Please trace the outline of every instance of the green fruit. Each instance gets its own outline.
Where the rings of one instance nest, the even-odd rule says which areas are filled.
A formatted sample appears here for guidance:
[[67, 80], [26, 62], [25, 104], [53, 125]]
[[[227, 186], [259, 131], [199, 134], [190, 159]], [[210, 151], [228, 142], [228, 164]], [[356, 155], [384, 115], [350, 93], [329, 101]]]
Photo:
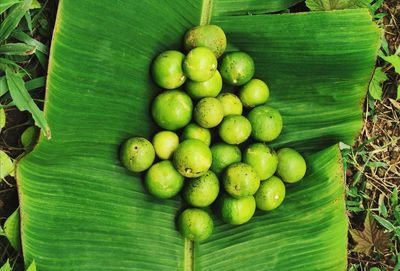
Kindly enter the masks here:
[[244, 162], [252, 166], [256, 171], [261, 180], [265, 180], [273, 176], [277, 168], [278, 164], [278, 158], [276, 152], [264, 144], [262, 143], [256, 143], [251, 145], [245, 150], [243, 162]]
[[260, 210], [269, 211], [275, 209], [280, 206], [283, 201], [285, 197], [285, 186], [281, 179], [277, 177], [273, 176], [272, 177], [262, 182], [261, 182], [260, 186], [258, 190], [254, 196], [255, 197], [256, 205]]
[[243, 107], [241, 102], [239, 98], [235, 95], [231, 93], [222, 93], [217, 96], [217, 98], [221, 103], [223, 107], [224, 112], [224, 116], [233, 115], [241, 115], [243, 111]]
[[185, 55], [178, 51], [171, 50], [160, 53], [153, 62], [151, 70], [152, 76], [157, 85], [163, 88], [168, 89], [174, 89], [180, 87], [186, 81], [186, 77], [183, 72], [182, 65]]
[[221, 200], [221, 214], [223, 221], [229, 224], [238, 225], [244, 224], [249, 221], [255, 212], [256, 206], [255, 200], [253, 196], [244, 197], [240, 198], [235, 198], [224, 195]]
[[174, 132], [168, 131], [161, 131], [156, 134], [153, 138], [152, 142], [156, 153], [159, 158], [165, 160], [165, 159], [169, 159], [171, 158], [174, 151], [175, 151], [179, 144], [179, 137]]
[[185, 86], [185, 88], [188, 94], [194, 99], [198, 99], [206, 97], [216, 97], [220, 92], [222, 88], [222, 79], [220, 73], [217, 71], [215, 71], [214, 75], [208, 80], [200, 82], [192, 81], [193, 80], [188, 80]]
[[242, 157], [240, 149], [235, 145], [231, 145], [223, 143], [218, 143], [212, 146], [211, 147], [212, 157], [212, 161], [211, 170], [218, 175], [219, 175], [224, 171], [226, 167], [234, 163], [239, 162], [241, 161]]
[[256, 79], [252, 79], [241, 88], [239, 94], [240, 99], [245, 107], [255, 107], [255, 106], [263, 104], [268, 100], [269, 96], [269, 89], [267, 85], [262, 80]]
[[185, 93], [179, 90], [168, 90], [170, 91], [165, 91], [158, 95], [154, 100], [152, 106], [151, 111], [153, 118], [157, 125], [164, 129], [169, 130], [176, 130], [182, 128], [187, 125], [190, 121], [192, 117], [193, 106], [191, 98]]
[[183, 196], [187, 203], [193, 206], [198, 207], [204, 207], [208, 206], [215, 201], [218, 195], [219, 191], [219, 181], [216, 175], [211, 171], [207, 171], [205, 174], [197, 178], [187, 181], [184, 188], [183, 192]]
[[186, 32], [184, 39], [184, 47], [187, 52], [191, 50], [196, 47], [206, 47], [212, 50], [217, 58], [222, 55], [226, 47], [226, 43], [227, 43], [225, 34], [223, 30], [219, 27], [215, 25], [206, 25], [202, 26], [199, 26], [192, 28]]
[[377, 267], [373, 267], [368, 270], [370, 271], [381, 271], [381, 269]]
[[246, 53], [242, 52], [230, 52], [225, 55], [222, 59], [219, 70], [224, 82], [231, 85], [235, 86], [239, 86], [244, 84], [248, 82], [253, 76], [255, 71], [254, 62], [252, 58]]
[[200, 126], [194, 123], [189, 123], [184, 129], [182, 133], [182, 140], [191, 139], [197, 139], [209, 146], [211, 142], [211, 132], [207, 129]]
[[278, 175], [282, 178], [282, 180], [288, 183], [294, 183], [300, 181], [304, 176], [306, 172], [306, 163], [304, 159], [298, 152], [293, 149], [289, 148], [284, 148], [277, 151], [278, 159], [278, 164], [277, 171]]
[[221, 104], [217, 98], [208, 97], [200, 100], [197, 104], [194, 109], [194, 119], [201, 127], [206, 128], [212, 128], [217, 126], [222, 120], [224, 116], [223, 109]]
[[37, 140], [39, 136], [39, 129], [35, 126], [31, 126], [27, 128], [26, 128], [22, 134], [21, 135], [21, 144], [22, 144], [24, 148], [28, 148], [32, 146]]
[[178, 229], [182, 236], [190, 240], [195, 241], [202, 241], [208, 238], [212, 234], [213, 230], [213, 223], [212, 219], [208, 213], [203, 210], [195, 208], [191, 208], [183, 211], [181, 215], [179, 216], [177, 224]]
[[212, 155], [210, 150], [208, 146], [201, 141], [196, 139], [188, 139], [180, 143], [174, 154], [173, 159], [174, 165], [180, 174], [186, 177], [191, 178], [199, 177], [208, 171], [211, 165], [212, 161]]
[[189, 52], [184, 60], [183, 64], [183, 68], [184, 72], [189, 79], [199, 82], [206, 81], [212, 78], [217, 69], [217, 60], [213, 52], [209, 49], [205, 47], [198, 47], [193, 49]]
[[223, 184], [225, 189], [232, 197], [236, 198], [250, 196], [255, 194], [258, 189], [260, 185], [260, 180], [256, 172], [250, 165], [244, 163], [235, 163], [228, 166], [224, 173], [223, 178]]
[[184, 177], [177, 172], [173, 165], [171, 161], [167, 160], [155, 164], [149, 169], [146, 175], [145, 180], [145, 186], [150, 194], [158, 198], [165, 199], [170, 198], [178, 194], [182, 188], [184, 184]]
[[250, 111], [247, 117], [251, 124], [252, 128], [252, 137], [257, 140], [267, 142], [269, 142], [277, 138], [280, 134], [283, 126], [282, 122], [282, 118], [278, 110], [268, 106], [263, 105], [256, 107]]
[[252, 127], [248, 119], [243, 116], [239, 115], [230, 115], [226, 116], [219, 127], [219, 135], [223, 141], [229, 144], [239, 144], [247, 140], [251, 133]]
[[155, 153], [154, 149], [152, 145], [146, 138], [140, 137], [134, 137], [125, 141], [122, 145], [120, 151], [120, 159], [122, 164], [129, 170], [135, 172], [141, 172], [149, 168], [152, 164], [155, 158]]

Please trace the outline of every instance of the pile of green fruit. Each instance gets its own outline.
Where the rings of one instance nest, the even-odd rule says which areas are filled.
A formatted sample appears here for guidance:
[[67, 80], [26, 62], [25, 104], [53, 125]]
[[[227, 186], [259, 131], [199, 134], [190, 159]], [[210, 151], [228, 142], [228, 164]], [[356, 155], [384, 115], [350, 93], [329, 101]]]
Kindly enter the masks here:
[[[283, 126], [280, 112], [265, 104], [269, 97], [269, 88], [263, 80], [253, 78], [255, 70], [253, 59], [245, 52], [236, 51], [223, 54], [226, 47], [226, 37], [222, 29], [214, 25], [193, 27], [185, 34], [184, 43], [186, 54], [173, 50], [163, 52], [156, 57], [151, 68], [152, 77], [156, 84], [164, 89], [153, 101], [151, 111], [152, 116], [157, 125], [163, 129], [154, 136], [152, 142], [142, 137], [133, 137], [124, 142], [120, 151], [122, 164], [130, 171], [137, 172], [148, 170], [144, 179], [144, 184], [149, 193], [158, 198], [165, 199], [173, 197], [181, 192], [184, 199], [191, 207], [183, 211], [178, 218], [177, 226], [182, 235], [191, 240], [200, 241], [209, 237], [213, 230], [213, 222], [208, 210], [201, 209], [215, 203], [223, 220], [228, 224], [240, 225], [250, 220], [257, 208], [264, 211], [270, 211], [278, 207], [285, 198], [285, 183], [293, 183], [302, 179], [306, 171], [306, 163], [302, 156], [295, 150], [288, 148], [281, 149], [276, 152], [265, 144], [278, 138]], [[223, 83], [237, 87], [237, 95], [231, 92], [221, 92], [224, 87]], [[243, 106], [249, 112], [243, 117]], [[157, 154], [159, 161], [154, 163]]]

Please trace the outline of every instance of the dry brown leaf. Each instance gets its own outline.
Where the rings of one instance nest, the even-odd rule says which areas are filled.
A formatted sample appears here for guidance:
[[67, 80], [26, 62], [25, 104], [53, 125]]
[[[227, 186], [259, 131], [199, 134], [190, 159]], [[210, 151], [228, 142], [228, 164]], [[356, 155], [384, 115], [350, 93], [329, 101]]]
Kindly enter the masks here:
[[372, 248], [375, 248], [379, 252], [383, 253], [387, 250], [389, 241], [389, 234], [378, 228], [376, 223], [370, 214], [367, 214], [364, 223], [364, 230], [360, 231], [361, 230], [350, 230], [350, 233], [353, 239], [356, 243], [356, 245], [353, 250], [355, 252], [364, 253], [362, 254], [370, 255]]

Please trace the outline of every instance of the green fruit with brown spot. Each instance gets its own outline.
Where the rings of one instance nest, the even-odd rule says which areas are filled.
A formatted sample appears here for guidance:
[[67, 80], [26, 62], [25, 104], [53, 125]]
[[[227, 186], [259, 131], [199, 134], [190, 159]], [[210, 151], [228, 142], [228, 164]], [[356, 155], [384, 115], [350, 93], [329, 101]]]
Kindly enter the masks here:
[[270, 142], [277, 138], [280, 134], [282, 130], [283, 126], [283, 122], [282, 117], [279, 111], [269, 106], [262, 105], [256, 107], [250, 111], [247, 117], [251, 124], [252, 128], [252, 137], [257, 140], [265, 142]]
[[256, 171], [249, 165], [244, 163], [238, 162], [240, 163], [235, 163], [227, 167], [224, 173], [223, 178], [223, 184], [226, 192], [228, 192], [232, 197], [237, 198], [249, 196], [254, 195], [258, 189], [260, 185], [260, 180], [258, 176]]
[[212, 50], [217, 58], [221, 56], [225, 50], [227, 42], [225, 34], [223, 30], [219, 27], [215, 25], [206, 25], [202, 26], [198, 26], [194, 27], [187, 31], [184, 37], [184, 47], [187, 52], [197, 47], [206, 47]]
[[252, 166], [256, 171], [261, 180], [265, 180], [273, 176], [277, 168], [278, 164], [278, 158], [277, 153], [263, 143], [256, 143], [251, 145], [246, 149], [244, 153], [243, 162], [244, 162]]
[[243, 111], [243, 106], [241, 100], [235, 94], [229, 93], [222, 93], [217, 96], [217, 98], [221, 103], [223, 107], [224, 112], [224, 116], [233, 115], [241, 115]]
[[252, 58], [247, 53], [241, 52], [230, 52], [223, 56], [220, 65], [219, 70], [224, 82], [231, 85], [235, 86], [239, 86], [244, 84], [248, 82], [253, 76], [255, 71], [254, 62]]
[[184, 237], [190, 240], [195, 241], [202, 241], [208, 238], [212, 233], [214, 228], [212, 219], [210, 215], [206, 211], [196, 208], [190, 208], [183, 211], [179, 217], [177, 222], [177, 226], [179, 231], [182, 235]]
[[239, 94], [240, 99], [245, 107], [250, 107], [250, 108], [263, 104], [268, 101], [269, 95], [269, 89], [267, 85], [262, 80], [258, 79], [253, 79], [241, 87]]
[[211, 97], [207, 97], [200, 100], [197, 104], [194, 109], [194, 119], [201, 127], [206, 128], [212, 128], [217, 126], [222, 120], [224, 116], [223, 108], [219, 100], [215, 98]]
[[140, 172], [144, 171], [149, 168], [152, 164], [155, 158], [155, 151], [152, 144], [145, 138], [141, 137], [134, 137], [125, 141], [122, 145], [120, 151], [120, 160], [124, 167], [133, 172]]
[[209, 169], [211, 165], [212, 161], [212, 155], [210, 150], [208, 146], [201, 141], [196, 139], [188, 139], [180, 143], [174, 154], [173, 159], [174, 165], [180, 174], [188, 178], [193, 178], [198, 177], [206, 173]]
[[213, 172], [209, 170], [203, 175], [197, 178], [193, 179], [187, 181], [183, 190], [183, 196], [186, 202], [193, 206], [198, 207], [206, 207], [213, 203], [217, 197], [219, 192], [219, 181], [217, 177]]
[[183, 70], [185, 74], [190, 80], [198, 82], [206, 81], [212, 78], [215, 73], [217, 69], [217, 64], [218, 66], [217, 60], [213, 52], [209, 49], [205, 47], [198, 47], [193, 49], [188, 53], [183, 62]]

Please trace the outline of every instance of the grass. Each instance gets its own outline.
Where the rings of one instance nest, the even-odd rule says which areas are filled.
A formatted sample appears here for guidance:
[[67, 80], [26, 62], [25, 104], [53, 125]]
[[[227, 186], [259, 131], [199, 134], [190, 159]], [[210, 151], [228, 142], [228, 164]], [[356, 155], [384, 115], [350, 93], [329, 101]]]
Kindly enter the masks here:
[[[44, 85], [47, 66], [47, 58], [56, 10], [56, 1], [43, 0], [32, 2], [17, 24], [6, 23], [16, 19], [15, 8], [22, 3], [15, 4], [0, 14], [0, 29], [10, 29], [8, 36], [3, 35], [4, 31], [0, 30], [0, 49], [9, 50], [0, 55], [0, 81], [6, 82], [6, 72], [11, 71], [12, 76], [16, 76], [26, 82], [22, 89], [34, 100], [40, 109], [43, 105], [41, 101], [45, 92]], [[6, 120], [4, 128], [0, 127], [0, 150], [4, 152], [13, 160], [29, 151], [29, 143], [25, 142], [25, 147], [21, 141], [21, 136], [26, 129], [33, 126], [34, 122], [30, 113], [17, 109], [22, 105], [15, 102], [16, 96], [11, 94], [7, 84], [0, 84], [0, 108], [4, 109]], [[16, 183], [12, 177], [8, 176], [2, 182], [0, 178], [0, 223], [3, 228], [6, 219], [18, 208], [18, 199]], [[12, 270], [24, 270], [24, 266], [21, 253], [12, 247], [5, 236], [0, 236], [0, 267], [8, 260]], [[7, 0], [8, 1], [0, 1], [1, 4], [20, 2]], [[27, 140], [34, 140], [34, 135]]]
[[[396, 73], [392, 65], [379, 59], [376, 65], [381, 67], [388, 79], [383, 85], [381, 101], [368, 97], [365, 104], [364, 125], [355, 146], [342, 145], [342, 150], [346, 172], [346, 198], [347, 210], [350, 221], [349, 229], [353, 232], [365, 233], [369, 228], [373, 229], [366, 239], [366, 246], [363, 251], [349, 233], [348, 255], [349, 271], [362, 271], [377, 267], [381, 270], [400, 270], [400, 208], [398, 194], [400, 187], [400, 102], [396, 101], [397, 95], [397, 87], [400, 83], [400, 75]], [[26, 53], [21, 55], [9, 55], [5, 57], [10, 62], [8, 66], [13, 66], [13, 72], [26, 82], [30, 82], [26, 88], [41, 109], [44, 92], [44, 77], [46, 73], [47, 61], [46, 49], [49, 45], [57, 5], [56, 1], [40, 0], [40, 8], [29, 9], [20, 22], [7, 39], [0, 39], [0, 45], [20, 42], [14, 34], [21, 31], [31, 38], [24, 41], [32, 44], [32, 39], [38, 41], [32, 54], [32, 47], [22, 47]], [[0, 149], [14, 159], [26, 153], [30, 148], [19, 139], [25, 130], [33, 125], [34, 121], [29, 113], [19, 111], [12, 96], [2, 93], [0, 83], [0, 105], [5, 106], [6, 124], [0, 135]], [[395, 0], [382, 2], [376, 1], [380, 6], [375, 17], [378, 24], [385, 29], [385, 41], [384, 46], [390, 54], [394, 54], [400, 46], [400, 4]], [[3, 227], [6, 218], [18, 207], [17, 188], [13, 177], [7, 177], [0, 184], [0, 223]], [[6, 237], [0, 236], [0, 266], [8, 260], [14, 271], [23, 270], [22, 254], [11, 247]], [[307, 10], [303, 2], [290, 9], [295, 12]], [[3, 22], [10, 14], [10, 9], [0, 15]], [[0, 69], [0, 78], [6, 74]]]
[[[355, 146], [343, 150], [346, 171], [347, 195], [346, 201], [348, 214], [350, 218], [350, 229], [364, 230], [364, 219], [370, 212], [380, 231], [387, 233], [388, 240], [382, 240], [386, 243], [384, 251], [379, 251], [374, 245], [369, 253], [358, 253], [356, 247], [356, 243], [351, 237], [349, 241], [349, 270], [369, 270], [373, 267], [377, 267], [381, 270], [400, 270], [400, 207], [398, 199], [398, 192], [400, 188], [400, 104], [397, 100], [397, 87], [400, 82], [400, 76], [391, 64], [378, 59], [377, 66], [381, 66], [388, 79], [384, 83], [382, 88], [383, 92], [381, 101], [367, 97], [364, 115], [364, 125]], [[396, 1], [385, 1], [378, 12], [388, 14], [378, 22], [385, 31], [386, 49], [392, 55], [398, 50], [400, 43], [400, 4]]]

